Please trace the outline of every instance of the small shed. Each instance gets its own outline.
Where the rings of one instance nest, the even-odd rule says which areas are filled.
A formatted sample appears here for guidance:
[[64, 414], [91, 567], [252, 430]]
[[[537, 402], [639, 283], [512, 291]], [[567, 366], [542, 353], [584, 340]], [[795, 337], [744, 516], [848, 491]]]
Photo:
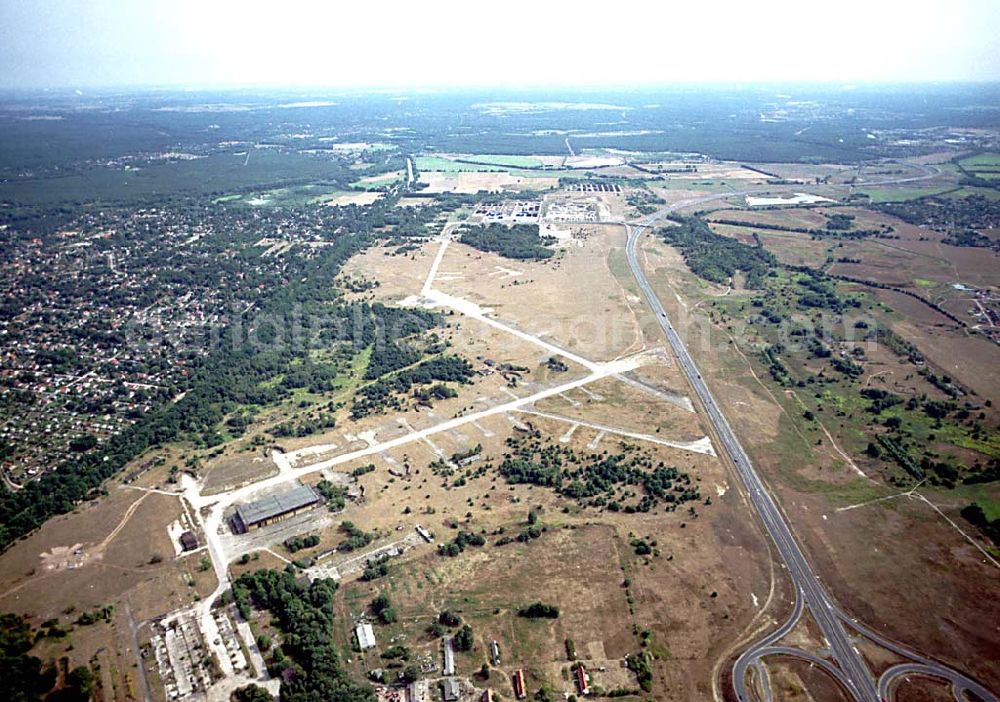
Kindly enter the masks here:
[[453, 678], [447, 678], [442, 681], [441, 686], [442, 698], [443, 702], [457, 702], [460, 696], [460, 689], [457, 681]]
[[376, 647], [376, 641], [372, 625], [368, 623], [359, 623], [356, 628], [356, 634], [359, 646], [362, 651]]
[[199, 546], [197, 537], [193, 531], [188, 530], [182, 533], [179, 540], [183, 551], [187, 552], [196, 550]]

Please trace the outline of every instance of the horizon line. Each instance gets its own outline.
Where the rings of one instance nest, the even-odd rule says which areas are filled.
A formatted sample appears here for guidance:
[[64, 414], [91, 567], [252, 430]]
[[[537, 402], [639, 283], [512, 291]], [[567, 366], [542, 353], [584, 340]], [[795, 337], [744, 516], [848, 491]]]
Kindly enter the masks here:
[[193, 83], [181, 82], [159, 83], [83, 84], [0, 85], [0, 93], [41, 92], [173, 91], [178, 92], [239, 91], [269, 91], [284, 90], [292, 92], [323, 91], [376, 93], [380, 92], [415, 93], [490, 90], [509, 92], [531, 92], [545, 90], [560, 92], [587, 91], [625, 92], [629, 91], [705, 87], [709, 88], [802, 87], [837, 88], [843, 90], [864, 88], [966, 85], [971, 86], [1000, 85], [1000, 77], [992, 78], [972, 78], [873, 80], [827, 79], [804, 80], [796, 79], [767, 79], [753, 80], [731, 79], [679, 80], [659, 82], [624, 83], [539, 83], [520, 85], [509, 83], [438, 83], [397, 85], [385, 83], [358, 84], [240, 83]]

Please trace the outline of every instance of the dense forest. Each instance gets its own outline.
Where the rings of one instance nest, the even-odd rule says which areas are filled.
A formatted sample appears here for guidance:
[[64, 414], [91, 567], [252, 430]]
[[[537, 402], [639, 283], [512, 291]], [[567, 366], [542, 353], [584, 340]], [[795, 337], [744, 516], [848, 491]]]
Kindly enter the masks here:
[[374, 702], [375, 696], [369, 685], [354, 681], [342, 667], [337, 643], [333, 638], [333, 600], [338, 584], [330, 579], [317, 580], [309, 584], [298, 583], [293, 573], [270, 570], [261, 570], [241, 575], [234, 583], [232, 591], [238, 607], [246, 618], [252, 617], [251, 607], [268, 611], [282, 633], [281, 656], [273, 655], [268, 668], [282, 679], [280, 697], [285, 702], [317, 702], [321, 700], [337, 700], [343, 702]]
[[[29, 654], [37, 638], [41, 637], [43, 632], [33, 630], [29, 623], [17, 614], [0, 614], [0, 670], [3, 674], [3, 680], [0, 684], [5, 702], [37, 702], [43, 699], [61, 702], [88, 702], [92, 697], [96, 680], [94, 672], [85, 665], [66, 670], [65, 658], [62, 662], [64, 675], [60, 677], [56, 666], [46, 665], [38, 658]], [[51, 691], [58, 681], [58, 690]]]
[[508, 258], [527, 260], [544, 260], [554, 256], [554, 251], [546, 247], [554, 242], [553, 238], [540, 236], [538, 224], [522, 224], [509, 227], [501, 224], [494, 224], [482, 227], [474, 227], [464, 230], [460, 238], [460, 242], [485, 252], [494, 252]]
[[762, 248], [750, 246], [713, 232], [706, 222], [696, 217], [688, 217], [674, 214], [669, 217], [678, 225], [660, 228], [659, 232], [665, 242], [678, 248], [692, 271], [706, 280], [721, 284], [730, 283], [738, 270], [746, 275], [745, 287], [753, 289], [763, 287], [763, 278], [776, 263], [774, 256]]
[[902, 202], [891, 202], [872, 205], [870, 207], [918, 226], [928, 227], [948, 234], [943, 242], [955, 246], [992, 248], [1000, 249], [1000, 244], [976, 230], [995, 229], [1000, 228], [1000, 201], [979, 195], [973, 195], [963, 198], [928, 197]]

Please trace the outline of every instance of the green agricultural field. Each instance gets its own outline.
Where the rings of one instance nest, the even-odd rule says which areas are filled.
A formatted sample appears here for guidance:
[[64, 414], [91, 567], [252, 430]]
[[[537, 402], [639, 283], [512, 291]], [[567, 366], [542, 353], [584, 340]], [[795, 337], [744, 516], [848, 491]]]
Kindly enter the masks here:
[[990, 200], [1000, 200], [1000, 190], [991, 188], [975, 187], [965, 187], [957, 190], [942, 194], [942, 196], [951, 199], [963, 199], [972, 196], [980, 196]]
[[996, 168], [1000, 167], [1000, 154], [996, 153], [985, 153], [964, 159], [959, 162], [961, 166], [968, 170], [973, 171], [984, 168]]
[[404, 177], [400, 174], [389, 174], [387, 176], [373, 180], [358, 180], [351, 183], [351, 187], [357, 190], [376, 190], [391, 185], [400, 181]]
[[512, 166], [524, 168], [536, 168], [544, 165], [542, 161], [536, 158], [528, 156], [508, 155], [475, 154], [467, 157], [469, 160], [501, 166]]
[[417, 156], [414, 160], [418, 171], [443, 171], [446, 173], [457, 173], [460, 171], [491, 171], [499, 169], [488, 166], [480, 166], [470, 163], [456, 163], [450, 159], [442, 158], [439, 156]]
[[465, 163], [458, 163], [452, 160], [440, 157], [432, 156], [419, 156], [415, 158], [416, 168], [420, 171], [439, 171], [443, 172], [496, 171], [503, 170], [498, 163], [496, 167], [488, 165], [480, 165]]
[[[440, 157], [432, 156], [419, 156], [414, 159], [418, 171], [434, 171], [452, 173], [465, 172], [510, 172], [514, 175], [525, 177], [555, 177], [561, 172], [565, 172], [560, 169], [546, 170], [521, 170], [527, 168], [543, 166], [542, 162], [532, 157], [475, 155], [467, 157], [470, 161], [486, 161], [490, 163], [463, 163]], [[518, 168], [512, 171], [507, 171], [505, 166], [509, 167], [513, 166]], [[573, 171], [577, 173], [582, 171]]]
[[872, 203], [900, 202], [949, 193], [956, 189], [952, 186], [939, 186], [926, 188], [860, 188], [857, 192], [868, 196]]

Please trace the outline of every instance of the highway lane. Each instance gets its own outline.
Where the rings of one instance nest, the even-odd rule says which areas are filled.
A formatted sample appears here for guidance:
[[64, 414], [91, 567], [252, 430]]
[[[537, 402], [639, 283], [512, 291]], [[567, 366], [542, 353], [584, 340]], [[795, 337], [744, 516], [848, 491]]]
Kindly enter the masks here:
[[[762, 667], [761, 661], [762, 651], [787, 635], [797, 625], [803, 610], [803, 603], [801, 590], [797, 586], [794, 590], [795, 597], [792, 612], [783, 624], [760, 640], [756, 642], [739, 656], [733, 666], [733, 684], [738, 697], [742, 699], [749, 699], [746, 688], [746, 677], [749, 669], [754, 668], [760, 671]], [[765, 700], [770, 700], [770, 694], [765, 690]]]
[[957, 702], [967, 702], [970, 698], [965, 694], [969, 691], [985, 702], [996, 702], [997, 698], [988, 690], [981, 685], [960, 674], [955, 673], [949, 669], [942, 670], [942, 666], [931, 662], [930, 664], [922, 663], [905, 663], [894, 666], [885, 671], [879, 679], [878, 686], [879, 693], [884, 700], [892, 700], [892, 690], [896, 682], [911, 676], [918, 676], [934, 678], [943, 678], [952, 684], [952, 695]]
[[[626, 251], [628, 264], [638, 284], [714, 428], [725, 452], [729, 455], [766, 530], [773, 540], [794, 584], [800, 589], [805, 603], [826, 640], [833, 658], [844, 673], [843, 681], [855, 698], [867, 702], [879, 702], [876, 684], [863, 659], [851, 642], [832, 602], [817, 579], [783, 516], [730, 426], [648, 281], [637, 257], [637, 241], [647, 226], [626, 224], [628, 236]], [[717, 198], [708, 197], [677, 203], [667, 211]], [[742, 700], [748, 699], [745, 691], [737, 689], [737, 697]]]
[[884, 672], [879, 680], [879, 690], [885, 700], [891, 699], [890, 687], [896, 677], [905, 677], [913, 673], [918, 673], [922, 675], [941, 678], [952, 683], [954, 696], [957, 702], [966, 702], [967, 698], [963, 696], [963, 691], [970, 691], [984, 702], [1000, 702], [1000, 698], [979, 683], [939, 662], [914, 652], [883, 636], [838, 610], [837, 614], [845, 624], [857, 630], [860, 634], [881, 646], [905, 658], [908, 658], [915, 662], [895, 666]]
[[[991, 692], [976, 682], [942, 664], [912, 652], [863, 627], [840, 610], [825, 591], [810, 566], [783, 516], [735, 435], [647, 279], [637, 257], [637, 241], [644, 231], [671, 211], [750, 193], [751, 191], [709, 195], [681, 201], [660, 210], [634, 224], [624, 223], [628, 236], [626, 251], [629, 267], [714, 427], [724, 450], [730, 457], [759, 516], [772, 539], [796, 588], [796, 600], [792, 616], [773, 633], [753, 645], [738, 658], [734, 670], [734, 688], [739, 700], [749, 700], [746, 684], [747, 668], [758, 665], [763, 656], [777, 652], [773, 644], [789, 632], [801, 616], [804, 602], [817, 623], [842, 674], [836, 676], [858, 700], [877, 702], [890, 699], [890, 686], [894, 679], [915, 672], [937, 676], [951, 682], [957, 701], [962, 702], [963, 690], [971, 691], [987, 702], [1000, 702]], [[869, 639], [917, 662], [890, 670], [876, 683], [866, 663], [853, 644], [845, 626], [850, 626]], [[927, 168], [921, 175], [864, 184], [881, 185], [918, 181], [934, 177], [939, 172]]]

